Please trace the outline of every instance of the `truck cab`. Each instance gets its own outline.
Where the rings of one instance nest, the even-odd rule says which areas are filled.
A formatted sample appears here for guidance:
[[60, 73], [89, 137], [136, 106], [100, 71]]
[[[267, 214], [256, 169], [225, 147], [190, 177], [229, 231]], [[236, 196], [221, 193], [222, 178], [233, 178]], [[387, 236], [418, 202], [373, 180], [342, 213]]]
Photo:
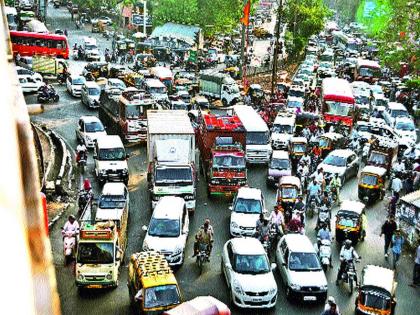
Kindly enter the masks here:
[[125, 151], [123, 144], [119, 136], [113, 135], [107, 135], [98, 138], [94, 146], [95, 174], [101, 185], [108, 181], [122, 181], [127, 185], [129, 177], [127, 160], [128, 156]]
[[151, 251], [144, 251], [146, 252], [135, 253], [131, 256], [128, 268], [128, 281], [127, 283], [131, 304], [137, 313], [150, 314], [158, 314], [173, 308], [182, 302], [181, 292], [174, 274], [163, 255], [157, 252]]
[[209, 97], [221, 100], [223, 105], [226, 106], [236, 103], [240, 99], [240, 95], [239, 88], [235, 80], [232, 79], [228, 74], [220, 73], [208, 73], [200, 75], [200, 94]]

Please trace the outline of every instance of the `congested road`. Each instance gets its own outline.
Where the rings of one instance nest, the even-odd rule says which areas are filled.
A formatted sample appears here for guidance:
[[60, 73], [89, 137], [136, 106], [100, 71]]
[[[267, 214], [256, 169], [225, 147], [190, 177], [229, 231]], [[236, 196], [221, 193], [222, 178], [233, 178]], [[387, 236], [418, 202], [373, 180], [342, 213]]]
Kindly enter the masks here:
[[[141, 227], [148, 224], [151, 212], [146, 179], [146, 150], [144, 146], [127, 148], [130, 155], [129, 164], [130, 179], [129, 183], [130, 197], [130, 218], [128, 230], [128, 244], [125, 265], [121, 270], [120, 286], [113, 290], [78, 292], [74, 280], [73, 269], [69, 266], [65, 266], [62, 254], [62, 241], [59, 227], [66, 221], [64, 215], [56, 225], [50, 235], [52, 246], [58, 287], [63, 314], [130, 314], [128, 290], [126, 286], [128, 257], [132, 253], [140, 251], [144, 235]], [[197, 211], [190, 221], [190, 236], [187, 243], [185, 264], [175, 272], [185, 300], [201, 295], [211, 295], [229, 304], [228, 292], [224, 279], [220, 271], [220, 255], [223, 245], [229, 238], [229, 200], [215, 198], [210, 200], [207, 198], [205, 181], [201, 175], [198, 182], [197, 197]], [[87, 110], [78, 99], [69, 96], [64, 87], [56, 87], [60, 95], [60, 103], [45, 106], [45, 113], [32, 117], [34, 121], [45, 124], [60, 134], [71, 148], [76, 148], [75, 129], [78, 118], [83, 115], [96, 115], [95, 111]], [[369, 225], [366, 240], [355, 247], [363, 260], [357, 266], [359, 272], [367, 264], [390, 266], [383, 256], [383, 240], [379, 237], [380, 227], [386, 216], [384, 201], [368, 208], [367, 213]], [[419, 296], [418, 290], [407, 286], [411, 281], [413, 258], [403, 254], [397, 273], [398, 288], [397, 293], [398, 302], [396, 314], [409, 314], [420, 307], [420, 299], [411, 297]], [[211, 219], [215, 232], [215, 242], [210, 264], [205, 265], [205, 270], [201, 276], [192, 256], [193, 236], [206, 217]], [[339, 249], [334, 242], [333, 247], [334, 269], [328, 271], [327, 276], [329, 287], [328, 294], [334, 296], [343, 314], [353, 314], [355, 294], [350, 295], [347, 287], [343, 285], [336, 287], [335, 282]], [[269, 314], [320, 314], [324, 305], [304, 305], [287, 301], [279, 273], [274, 271], [279, 290], [276, 308], [267, 312]], [[82, 36], [92, 34], [86, 30], [76, 30], [66, 8], [54, 9], [49, 6], [49, 17], [50, 29], [60, 28], [68, 30], [70, 43], [80, 42]], [[275, 198], [275, 191], [266, 187], [265, 180], [267, 175], [265, 166], [252, 166], [248, 172], [249, 186], [262, 189], [269, 210], [273, 209]], [[357, 181], [353, 177], [343, 186], [341, 199], [357, 200]], [[90, 178], [97, 194], [98, 185], [94, 178], [92, 154], [90, 154], [86, 176]], [[70, 72], [79, 73], [86, 63], [70, 60]], [[306, 234], [315, 242], [314, 218], [309, 221]], [[96, 34], [101, 51], [111, 46], [111, 42]], [[260, 311], [245, 311], [233, 309], [233, 314], [260, 314]], [[34, 96], [27, 96], [28, 103], [34, 102]], [[69, 212], [76, 210], [71, 206]], [[333, 217], [337, 209], [333, 208]], [[80, 179], [76, 179], [77, 186]]]

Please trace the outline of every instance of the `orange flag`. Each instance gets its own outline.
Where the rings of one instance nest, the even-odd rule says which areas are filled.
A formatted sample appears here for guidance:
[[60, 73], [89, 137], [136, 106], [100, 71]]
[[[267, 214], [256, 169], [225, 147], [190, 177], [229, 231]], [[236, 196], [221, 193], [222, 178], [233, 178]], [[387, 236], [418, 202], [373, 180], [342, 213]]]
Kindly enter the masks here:
[[250, 12], [251, 2], [252, 1], [248, 0], [244, 7], [243, 13], [243, 17], [240, 19], [241, 23], [248, 27], [249, 24], [249, 18]]

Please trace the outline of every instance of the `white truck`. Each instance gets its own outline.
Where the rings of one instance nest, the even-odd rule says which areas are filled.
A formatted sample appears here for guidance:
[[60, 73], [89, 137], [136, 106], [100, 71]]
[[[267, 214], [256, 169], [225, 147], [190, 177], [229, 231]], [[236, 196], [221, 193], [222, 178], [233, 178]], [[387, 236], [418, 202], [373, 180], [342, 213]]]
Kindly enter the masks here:
[[148, 110], [147, 115], [148, 124], [147, 141], [148, 169], [147, 176], [153, 209], [162, 196], [175, 196], [182, 197], [186, 202], [187, 208], [191, 213], [195, 211], [196, 201], [196, 177], [195, 154], [195, 135], [190, 120], [186, 111], [168, 110]]
[[239, 88], [237, 84], [228, 74], [222, 73], [204, 73], [200, 75], [200, 94], [214, 99], [220, 99], [225, 107], [226, 106], [234, 104], [240, 100], [240, 95]]

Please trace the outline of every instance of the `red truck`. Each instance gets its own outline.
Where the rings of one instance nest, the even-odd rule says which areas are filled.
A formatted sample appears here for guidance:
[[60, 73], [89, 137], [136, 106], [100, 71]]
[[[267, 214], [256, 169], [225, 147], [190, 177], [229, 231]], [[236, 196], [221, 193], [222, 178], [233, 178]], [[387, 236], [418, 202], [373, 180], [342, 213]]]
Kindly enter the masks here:
[[214, 195], [218, 194], [227, 195], [231, 195], [237, 191], [240, 187], [247, 184], [247, 176], [244, 147], [245, 149], [246, 136], [245, 129], [238, 116], [218, 116], [210, 114], [203, 114], [197, 133], [197, 140], [200, 153], [200, 157], [201, 173], [204, 174], [208, 184], [208, 195]]

